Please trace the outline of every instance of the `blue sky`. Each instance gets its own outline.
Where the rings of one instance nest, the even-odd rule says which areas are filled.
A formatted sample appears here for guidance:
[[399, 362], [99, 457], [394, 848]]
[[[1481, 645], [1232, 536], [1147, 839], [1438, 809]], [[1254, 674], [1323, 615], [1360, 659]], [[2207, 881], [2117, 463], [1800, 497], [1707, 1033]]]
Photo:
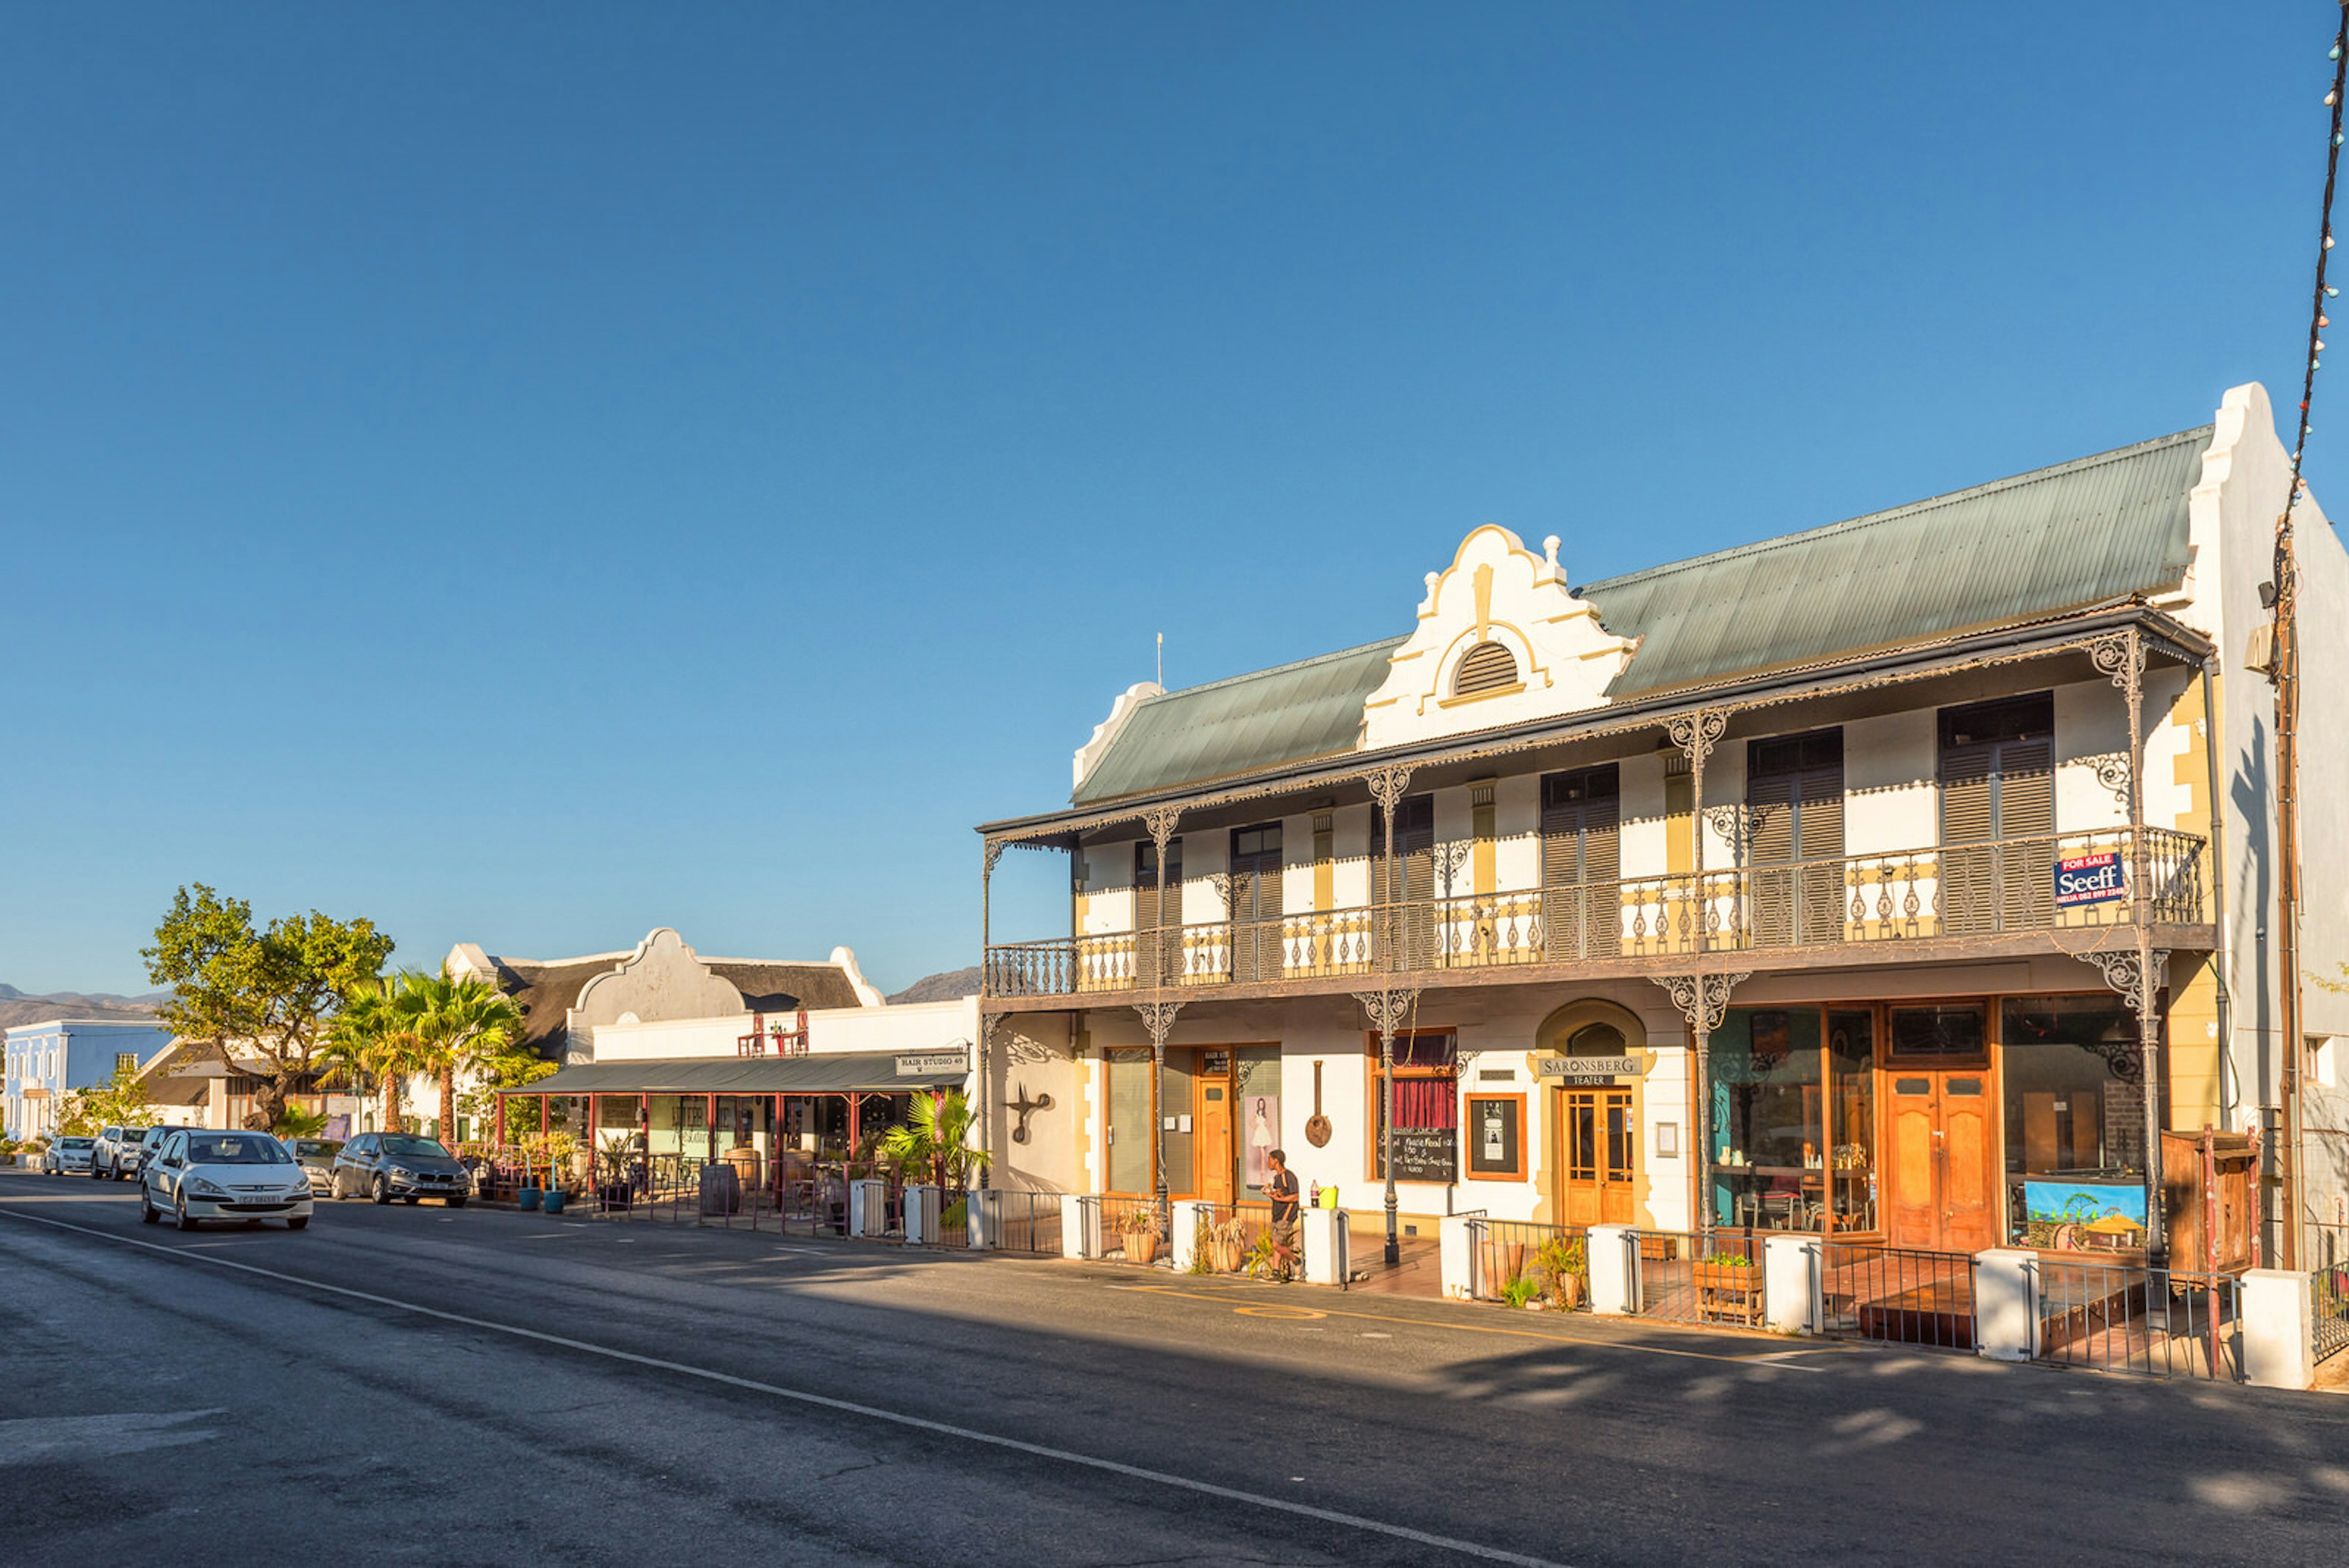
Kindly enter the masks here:
[[[1578, 581], [1838, 518], [2202, 422], [2236, 381], [2294, 400], [2320, 187], [2332, 5], [1798, 7], [189, 5], [0, 8], [0, 978], [28, 989], [144, 989], [137, 950], [179, 883], [203, 879], [274, 912], [368, 913], [428, 963], [458, 939], [530, 957], [622, 948], [663, 923], [710, 954], [812, 957], [846, 941], [885, 987], [975, 960], [979, 822], [1064, 801], [1071, 754], [1166, 634], [1170, 684], [1211, 679], [1404, 630], [1425, 573], [1478, 523], [1559, 535]], [[1058, 862], [1014, 855], [999, 884], [998, 935], [1046, 935], [1066, 917]], [[2320, 388], [2309, 473], [2324, 492], [2330, 417]]]

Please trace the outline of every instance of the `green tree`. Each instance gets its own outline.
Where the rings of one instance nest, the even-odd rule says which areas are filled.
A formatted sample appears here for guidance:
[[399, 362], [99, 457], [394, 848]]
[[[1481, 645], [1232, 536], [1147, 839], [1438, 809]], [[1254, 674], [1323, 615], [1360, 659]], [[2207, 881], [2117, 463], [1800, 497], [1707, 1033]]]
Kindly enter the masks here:
[[172, 998], [157, 1011], [164, 1023], [183, 1039], [207, 1045], [230, 1071], [262, 1070], [249, 1127], [264, 1129], [276, 1120], [302, 1077], [312, 1073], [345, 998], [378, 975], [395, 943], [366, 919], [338, 921], [316, 911], [273, 919], [264, 930], [254, 928], [249, 901], [223, 898], [208, 886], [179, 888], [171, 909], [157, 928], [154, 945], [141, 950], [151, 982], [172, 989]]
[[326, 1041], [317, 1056], [320, 1066], [361, 1094], [379, 1089], [383, 1096], [383, 1127], [389, 1131], [400, 1127], [400, 1087], [403, 1077], [420, 1069], [424, 1050], [418, 1028], [419, 1012], [415, 993], [398, 979], [373, 979], [358, 982], [329, 1024]]
[[444, 970], [440, 975], [403, 974], [401, 983], [416, 996], [417, 1032], [421, 1044], [421, 1068], [438, 1076], [440, 1090], [440, 1131], [444, 1140], [455, 1137], [457, 1109], [456, 1079], [460, 1074], [496, 1059], [523, 1035], [523, 1011], [498, 988], [477, 977], [454, 978]]
[[103, 1083], [67, 1092], [59, 1099], [57, 1132], [67, 1136], [90, 1136], [109, 1126], [147, 1126], [154, 1117], [147, 1085], [140, 1082], [137, 1065], [123, 1062]]
[[879, 1143], [884, 1153], [902, 1166], [928, 1167], [939, 1183], [968, 1186], [969, 1177], [989, 1163], [989, 1153], [968, 1146], [974, 1118], [967, 1096], [960, 1090], [951, 1089], [912, 1097], [909, 1123], [889, 1128]]

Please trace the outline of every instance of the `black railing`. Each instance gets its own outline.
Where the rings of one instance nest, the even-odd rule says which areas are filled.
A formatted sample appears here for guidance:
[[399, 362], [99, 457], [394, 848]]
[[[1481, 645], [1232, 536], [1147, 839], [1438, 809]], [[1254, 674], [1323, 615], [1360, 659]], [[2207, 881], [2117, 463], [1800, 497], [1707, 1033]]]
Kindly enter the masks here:
[[1970, 1254], [1890, 1248], [1867, 1243], [1827, 1241], [1820, 1252], [1822, 1332], [1837, 1336], [1956, 1350], [1971, 1350], [1977, 1346], [1973, 1257]]
[[2232, 1276], [2185, 1273], [2133, 1262], [2043, 1258], [2036, 1263], [2040, 1326], [2037, 1358], [2057, 1365], [2158, 1376], [2240, 1380], [2240, 1282]]
[[1723, 1228], [1710, 1232], [1637, 1231], [1637, 1288], [1633, 1305], [1637, 1314], [1663, 1320], [1760, 1327], [1764, 1322], [1764, 1241], [1763, 1236]]
[[1589, 1293], [1589, 1262], [1585, 1229], [1476, 1217], [1468, 1220], [1470, 1288], [1473, 1298], [1524, 1306], [1537, 1303], [1554, 1311], [1588, 1310]]

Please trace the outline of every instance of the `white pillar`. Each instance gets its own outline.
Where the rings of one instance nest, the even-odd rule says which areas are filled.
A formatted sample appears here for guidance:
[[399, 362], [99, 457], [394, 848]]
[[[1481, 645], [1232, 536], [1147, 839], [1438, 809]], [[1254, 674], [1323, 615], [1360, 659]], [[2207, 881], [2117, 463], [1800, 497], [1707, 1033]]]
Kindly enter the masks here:
[[1473, 1298], [1473, 1266], [1474, 1239], [1471, 1227], [1478, 1227], [1479, 1221], [1472, 1217], [1447, 1215], [1439, 1220], [1440, 1281], [1442, 1293], [1446, 1298], [1465, 1300]]
[[1062, 1254], [1064, 1258], [1092, 1259], [1101, 1257], [1101, 1198], [1097, 1195], [1068, 1194], [1062, 1199]]
[[996, 1250], [1000, 1235], [999, 1219], [1002, 1189], [989, 1188], [970, 1191], [967, 1196], [967, 1233], [970, 1251]]
[[1589, 1266], [1590, 1308], [1595, 1314], [1616, 1315], [1636, 1314], [1640, 1308], [1638, 1280], [1638, 1236], [1633, 1229], [1613, 1224], [1590, 1227], [1586, 1234]]
[[849, 1232], [854, 1237], [878, 1237], [885, 1234], [886, 1220], [885, 1182], [867, 1179], [852, 1181], [849, 1185]]
[[1198, 1254], [1197, 1231], [1203, 1215], [1209, 1206], [1196, 1199], [1180, 1199], [1170, 1204], [1170, 1262], [1174, 1272], [1185, 1272], [1191, 1270]]
[[905, 1241], [910, 1245], [936, 1246], [941, 1228], [941, 1189], [934, 1184], [909, 1184], [903, 1189]]
[[2240, 1322], [2242, 1368], [2247, 1381], [2257, 1386], [2301, 1389], [2310, 1386], [2313, 1377], [2313, 1295], [2311, 1277], [2303, 1272], [2253, 1268], [2241, 1277]]
[[1315, 1208], [1302, 1210], [1300, 1238], [1305, 1278], [1310, 1283], [1344, 1285], [1350, 1273], [1349, 1217], [1344, 1210]]
[[1975, 1334], [1978, 1353], [1985, 1357], [2013, 1362], [2028, 1362], [2039, 1349], [2041, 1322], [2038, 1296], [2038, 1256], [2025, 1249], [1992, 1249], [1977, 1253], [1974, 1278]]
[[1785, 1334], [1816, 1334], [1823, 1329], [1822, 1280], [1823, 1243], [1818, 1236], [1801, 1234], [1774, 1234], [1765, 1238], [1764, 1281], [1764, 1319], [1770, 1329]]

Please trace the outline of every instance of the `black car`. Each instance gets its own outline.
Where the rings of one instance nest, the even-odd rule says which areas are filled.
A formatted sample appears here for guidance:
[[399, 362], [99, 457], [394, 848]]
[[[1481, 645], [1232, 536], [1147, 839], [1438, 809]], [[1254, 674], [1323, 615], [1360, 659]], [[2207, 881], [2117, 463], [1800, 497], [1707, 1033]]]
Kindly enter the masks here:
[[399, 1133], [361, 1133], [345, 1143], [335, 1156], [327, 1188], [329, 1197], [338, 1199], [366, 1196], [381, 1205], [397, 1199], [411, 1205], [427, 1197], [440, 1199], [451, 1209], [463, 1206], [471, 1190], [471, 1172], [435, 1139], [419, 1135]]

